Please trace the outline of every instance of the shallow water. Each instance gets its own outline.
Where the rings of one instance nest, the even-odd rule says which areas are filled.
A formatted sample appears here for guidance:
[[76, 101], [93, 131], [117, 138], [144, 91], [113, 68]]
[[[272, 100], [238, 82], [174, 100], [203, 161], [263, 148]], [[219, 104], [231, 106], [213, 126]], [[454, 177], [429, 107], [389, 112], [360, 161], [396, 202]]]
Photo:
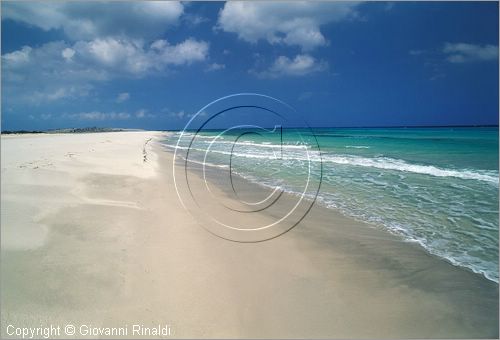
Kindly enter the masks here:
[[[499, 180], [498, 159], [498, 128], [397, 128], [345, 129], [323, 128], [314, 130], [298, 129], [284, 129], [282, 133], [275, 131], [242, 134], [236, 131], [219, 135], [222, 131], [214, 130], [197, 135], [185, 134], [178, 147], [185, 150], [189, 147], [189, 159], [235, 172], [250, 180], [273, 187], [278, 185], [290, 192], [314, 195], [305, 188], [308, 176], [322, 181], [318, 202], [328, 207], [341, 210], [344, 214], [379, 226], [399, 235], [408, 241], [417, 242], [431, 253], [444, 258], [456, 265], [466, 267], [498, 283], [498, 226], [499, 222], [498, 199]], [[164, 141], [166, 146], [174, 149], [180, 133], [174, 133]]]

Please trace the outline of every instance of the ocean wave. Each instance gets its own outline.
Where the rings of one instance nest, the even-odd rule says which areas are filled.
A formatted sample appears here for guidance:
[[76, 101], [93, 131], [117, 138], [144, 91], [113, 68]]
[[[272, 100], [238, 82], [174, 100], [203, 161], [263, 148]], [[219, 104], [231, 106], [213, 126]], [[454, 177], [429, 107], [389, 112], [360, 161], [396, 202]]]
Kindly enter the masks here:
[[[317, 198], [314, 193], [307, 192], [306, 197], [317, 200], [320, 205], [340, 211], [345, 215], [383, 228], [409, 242], [415, 242], [432, 254], [440, 257], [457, 266], [465, 267], [493, 281], [498, 282], [498, 262], [490, 255], [498, 252], [497, 234], [498, 226], [498, 211], [487, 198], [495, 196], [481, 196], [482, 192], [494, 192], [498, 200], [498, 194], [495, 187], [483, 186], [481, 182], [498, 186], [498, 170], [482, 170], [443, 168], [432, 165], [410, 163], [405, 160], [381, 156], [365, 157], [349, 154], [337, 154], [333, 153], [322, 153], [324, 168], [329, 170], [323, 174], [324, 184]], [[242, 146], [235, 154], [230, 152], [230, 146], [217, 143], [212, 146], [210, 158], [213, 162], [205, 165], [228, 168], [222, 164], [228, 158], [223, 155], [239, 157], [237, 171], [233, 172], [257, 184], [274, 188], [277, 184], [290, 194], [299, 195], [301, 186], [288, 178], [279, 183], [279, 176], [269, 175], [271, 169], [286, 169], [285, 175], [290, 174], [297, 176], [307, 160], [306, 150], [290, 149], [283, 153], [283, 161], [277, 160], [268, 143], [266, 148], [259, 144]], [[388, 194], [395, 201], [371, 200], [372, 195], [389, 192], [394, 186], [402, 188]], [[201, 143], [203, 148], [197, 149], [189, 156], [196, 158], [192, 162], [199, 164], [208, 145]], [[443, 183], [443, 190], [450, 189], [452, 193], [428, 191], [434, 183]], [[473, 181], [442, 180], [438, 177], [448, 177]], [[431, 185], [416, 185], [415, 180], [426, 179], [420, 183], [431, 183]], [[319, 157], [311, 157], [313, 162], [319, 162]], [[401, 181], [393, 180], [395, 176], [403, 177]], [[439, 220], [439, 216], [446, 216], [446, 221]], [[175, 150], [175, 145], [164, 145]], [[347, 189], [347, 194], [341, 189], [344, 185]], [[381, 169], [381, 171], [367, 171], [370, 169]], [[178, 149], [188, 149], [184, 145]], [[313, 156], [320, 153], [310, 152]], [[385, 176], [389, 171], [392, 176]], [[247, 168], [248, 163], [254, 166]], [[417, 177], [416, 175], [433, 177]]]
[[481, 137], [475, 137], [461, 138], [445, 136], [441, 137], [419, 136], [397, 135], [390, 136], [386, 135], [355, 134], [340, 134], [320, 133], [316, 133], [313, 135], [309, 135], [320, 138], [342, 138], [351, 139], [368, 140], [366, 139], [375, 140], [402, 140], [422, 142], [423, 141], [440, 142], [438, 141], [455, 142], [461, 142], [465, 143], [470, 141], [472, 139], [477, 140], [484, 139]]
[[[310, 146], [306, 144], [301, 144], [298, 142], [295, 144], [273, 144], [268, 142], [260, 143], [256, 143], [245, 141], [240, 142], [226, 141], [218, 141], [215, 143], [225, 145], [249, 146], [267, 148], [278, 149], [282, 148], [289, 149], [303, 149], [310, 148]], [[212, 142], [206, 141], [204, 143], [210, 144]]]
[[384, 157], [371, 158], [347, 155], [341, 156], [327, 155], [323, 155], [323, 161], [339, 164], [351, 165], [358, 166], [375, 168], [387, 170], [391, 170], [421, 174], [439, 177], [452, 177], [464, 179], [483, 181], [498, 185], [499, 181], [499, 177], [498, 172], [489, 170], [450, 169], [445, 169], [430, 165], [411, 164], [403, 160]]
[[[467, 268], [475, 273], [479, 274], [492, 281], [498, 283], [498, 277], [497, 264], [468, 253], [469, 249], [467, 245], [463, 245], [461, 241], [455, 238], [452, 234], [444, 235], [442, 239], [435, 239], [433, 235], [419, 235], [414, 231], [412, 226], [383, 219], [374, 215], [369, 215], [364, 211], [354, 210], [343, 204], [341, 200], [330, 195], [320, 192], [318, 196], [313, 193], [306, 193], [305, 198], [312, 200], [316, 200], [319, 204], [327, 208], [336, 210], [344, 215], [359, 221], [366, 222], [372, 225], [381, 227], [387, 231], [402, 238], [405, 242], [416, 243], [429, 253], [442, 258], [455, 266]], [[240, 176], [258, 185], [271, 188], [275, 187], [278, 183], [265, 181], [259, 178], [242, 173], [236, 173]], [[280, 183], [280, 187], [289, 194], [299, 196], [303, 195], [303, 193]], [[438, 242], [452, 242], [458, 247], [449, 249]], [[471, 233], [471, 236], [477, 236], [477, 233]]]
[[[493, 185], [499, 186], [499, 175], [497, 171], [491, 170], [449, 169], [439, 167], [431, 165], [413, 164], [403, 160], [386, 157], [366, 157], [351, 155], [335, 155], [324, 153], [320, 158], [318, 152], [311, 151], [303, 146], [299, 146], [300, 150], [307, 151], [298, 153], [292, 151], [298, 146], [289, 145], [289, 150], [280, 155], [282, 160], [295, 161], [308, 161], [317, 162], [322, 161], [337, 164], [380, 169], [419, 174], [437, 177], [450, 177], [468, 180], [476, 180], [486, 182]], [[264, 150], [253, 149], [246, 152], [234, 152], [212, 148], [209, 153], [228, 155], [235, 157], [276, 160], [277, 156], [274, 151], [265, 153]], [[262, 145], [253, 143], [245, 145], [249, 146], [253, 146], [257, 145], [269, 149], [270, 145]], [[206, 149], [194, 148], [189, 149], [206, 153]], [[178, 149], [187, 150], [187, 147], [177, 146]], [[168, 147], [175, 148], [175, 146], [167, 145]]]

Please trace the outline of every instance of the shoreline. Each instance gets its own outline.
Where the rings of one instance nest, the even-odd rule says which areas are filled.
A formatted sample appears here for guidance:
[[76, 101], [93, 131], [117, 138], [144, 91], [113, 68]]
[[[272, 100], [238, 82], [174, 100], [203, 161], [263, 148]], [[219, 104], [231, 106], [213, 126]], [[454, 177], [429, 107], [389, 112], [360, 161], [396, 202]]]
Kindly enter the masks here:
[[[12, 154], [2, 154], [2, 186], [2, 308], [2, 335], [6, 338], [5, 325], [11, 323], [22, 326], [56, 323], [92, 324], [97, 327], [119, 327], [125, 324], [170, 324], [174, 338], [260, 338], [281, 337], [298, 338], [435, 337], [486, 338], [498, 336], [498, 285], [476, 274], [452, 265], [414, 245], [316, 204], [300, 224], [280, 237], [266, 242], [245, 244], [227, 241], [211, 235], [180, 204], [172, 181], [172, 157], [157, 141], [163, 133], [149, 132], [109, 133], [60, 137], [51, 134], [43, 144], [36, 136], [26, 137], [22, 144], [19, 137], [2, 137], [2, 150], [7, 139], [17, 139], [17, 143], [6, 145]], [[27, 249], [5, 248], [5, 227], [27, 223], [34, 228], [47, 227], [46, 243]], [[252, 217], [256, 223], [274, 217], [259, 213]], [[227, 199], [221, 187], [213, 186], [216, 198]], [[240, 180], [239, 189], [254, 191], [254, 186]], [[147, 144], [147, 162], [143, 161], [143, 144], [153, 136], [153, 140]], [[15, 232], [11, 236], [22, 240], [23, 236]]]
[[[359, 257], [363, 258], [357, 265], [367, 260], [355, 251], [353, 245], [363, 245], [365, 249], [369, 247], [371, 255], [377, 259], [370, 259], [371, 266], [376, 265], [378, 269], [395, 274], [390, 280], [401, 281], [400, 284], [421, 290], [429, 290], [433, 292], [445, 292], [451, 289], [466, 290], [470, 287], [482, 287], [478, 290], [487, 289], [486, 298], [493, 307], [492, 311], [498, 314], [498, 283], [467, 267], [454, 264], [447, 259], [430, 252], [420, 244], [405, 239], [400, 235], [394, 233], [380, 226], [353, 218], [336, 209], [324, 206], [316, 201], [310, 213], [301, 223], [279, 238], [293, 233], [305, 243], [314, 243], [319, 241], [323, 246], [338, 246], [339, 241], [334, 239], [340, 237], [351, 243], [347, 246], [341, 245], [343, 255], [348, 254], [353, 257]], [[236, 174], [240, 189], [246, 190], [252, 194], [256, 191], [255, 187], [268, 188], [267, 186], [253, 182]], [[228, 187], [224, 190], [220, 183], [209, 175], [206, 179], [215, 185], [218, 194], [224, 195], [226, 199], [233, 196]], [[339, 225], [348, 225], [334, 232], [327, 227], [331, 219]], [[161, 146], [161, 151], [173, 156], [173, 151], [167, 147]], [[476, 298], [470, 297], [466, 305], [474, 304]], [[287, 197], [297, 196], [292, 193], [284, 192], [283, 196]], [[209, 172], [215, 173], [216, 166], [209, 166]], [[418, 284], [410, 283], [408, 279], [420, 281]], [[197, 173], [198, 180], [202, 182], [202, 176]], [[391, 257], [395, 255], [401, 257], [397, 260]], [[193, 186], [202, 185], [194, 182]], [[498, 320], [498, 315], [491, 320]], [[272, 242], [275, 240], [268, 240], [263, 242]], [[374, 268], [366, 268], [363, 270], [371, 270]], [[452, 300], [460, 298], [455, 296]], [[264, 210], [262, 214], [268, 214]], [[381, 245], [383, 249], [378, 249]]]
[[[481, 277], [498, 285], [500, 283], [494, 279], [489, 277], [483, 272], [474, 270], [474, 269], [461, 264], [451, 258], [438, 254], [433, 253], [433, 252], [419, 241], [412, 239], [408, 239], [403, 235], [395, 232], [383, 225], [361, 220], [355, 216], [350, 215], [337, 208], [327, 206], [327, 205], [316, 199], [314, 203], [316, 205], [320, 208], [330, 211], [335, 214], [339, 214], [348, 219], [352, 219], [354, 221], [363, 225], [367, 228], [375, 229], [383, 233], [387, 233], [398, 238], [398, 240], [413, 246], [417, 246], [428, 254], [455, 267], [457, 267], [466, 271], [480, 276]], [[237, 174], [235, 175], [240, 177], [240, 180], [248, 182], [250, 186], [255, 185], [262, 186], [267, 188], [267, 186], [247, 179]], [[286, 191], [284, 195], [298, 196], [298, 193]], [[309, 200], [311, 199], [307, 198], [305, 199]]]
[[[339, 214], [347, 219], [353, 220], [354, 223], [359, 223], [365, 227], [378, 230], [379, 232], [386, 233], [411, 246], [416, 246], [427, 254], [447, 263], [453, 266], [479, 276], [498, 285], [498, 281], [490, 277], [485, 273], [462, 264], [452, 258], [433, 252], [432, 248], [429, 248], [424, 245], [421, 240], [407, 238], [405, 235], [392, 230], [386, 226], [381, 224], [377, 224], [373, 222], [363, 220], [337, 208], [329, 206], [318, 199], [315, 199], [314, 205], [322, 209], [326, 209], [326, 211], [330, 211], [334, 214]], [[245, 183], [244, 185], [250, 191], [253, 185], [266, 189], [270, 189], [270, 186], [258, 182], [244, 177], [237, 173], [233, 173], [233, 176], [237, 177], [239, 181]], [[173, 155], [173, 150], [170, 146], [166, 146], [160, 143], [161, 150], [170, 154]], [[207, 163], [208, 173], [212, 172], [220, 167], [217, 165]], [[289, 191], [285, 191], [282, 195], [294, 197], [299, 196], [299, 193]], [[219, 187], [223, 186], [223, 183], [216, 183], [216, 180], [208, 178], [214, 185]], [[227, 196], [232, 196], [232, 193], [226, 187], [226, 190], [220, 190]], [[199, 162], [192, 162], [193, 165], [201, 165]], [[199, 174], [197, 175], [200, 177], [203, 175]], [[306, 200], [311, 200], [310, 198], [306, 198]]]
[[[314, 202], [314, 208], [322, 210], [321, 214], [339, 216], [347, 220], [351, 220], [351, 223], [356, 224], [361, 228], [367, 228], [372, 229], [384, 236], [379, 236], [382, 238], [386, 237], [390, 238], [395, 237], [395, 241], [404, 243], [411, 247], [415, 247], [428, 255], [453, 267], [478, 276], [482, 279], [485, 279], [497, 285], [500, 283], [488, 277], [482, 272], [475, 271], [471, 268], [460, 264], [443, 256], [433, 253], [427, 248], [419, 242], [415, 240], [407, 239], [402, 235], [392, 231], [384, 226], [359, 219], [344, 212], [336, 208], [328, 206], [316, 199]], [[234, 172], [233, 176], [237, 177], [237, 181], [249, 191], [254, 191], [255, 186], [265, 189], [270, 189], [270, 187], [265, 184], [258, 183], [244, 177]], [[221, 192], [228, 197], [233, 195], [228, 188], [221, 189], [221, 183], [219, 183], [213, 178], [208, 177], [207, 179], [213, 184], [220, 189]], [[295, 197], [300, 195], [295, 192], [285, 191], [282, 196]], [[219, 166], [207, 164], [208, 173], [212, 172]], [[162, 151], [173, 155], [173, 151], [169, 148], [162, 146], [161, 145]], [[311, 201], [310, 197], [305, 199]], [[266, 214], [265, 209], [262, 213]], [[201, 174], [197, 176], [201, 178]]]

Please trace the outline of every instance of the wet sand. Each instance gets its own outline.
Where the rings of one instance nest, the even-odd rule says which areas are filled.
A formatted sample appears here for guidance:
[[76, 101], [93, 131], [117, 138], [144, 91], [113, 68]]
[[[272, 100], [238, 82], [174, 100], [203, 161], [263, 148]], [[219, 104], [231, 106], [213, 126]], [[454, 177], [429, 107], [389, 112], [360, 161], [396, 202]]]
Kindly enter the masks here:
[[[12, 324], [18, 327], [71, 324], [98, 327], [120, 327], [139, 323], [150, 327], [169, 324], [174, 338], [210, 337], [215, 338], [361, 338], [377, 337], [404, 338], [498, 338], [498, 285], [477, 274], [450, 264], [386, 232], [345, 217], [333, 210], [315, 206], [297, 227], [277, 238], [260, 243], [236, 243], [216, 237], [203, 228], [203, 216], [194, 216], [183, 208], [175, 192], [172, 174], [172, 155], [157, 144], [161, 134], [154, 131], [71, 135], [2, 136], [2, 197], [1, 307], [2, 337], [8, 337], [5, 326]], [[217, 199], [208, 202], [211, 212], [224, 213], [218, 202], [230, 200], [230, 193], [214, 185], [213, 193]], [[256, 185], [237, 178], [239, 189], [252, 195], [260, 190]], [[252, 215], [256, 225], [274, 219], [273, 215], [264, 211]], [[204, 185], [201, 178], [193, 176], [193, 187]], [[284, 195], [283, 199], [292, 201], [293, 197]]]

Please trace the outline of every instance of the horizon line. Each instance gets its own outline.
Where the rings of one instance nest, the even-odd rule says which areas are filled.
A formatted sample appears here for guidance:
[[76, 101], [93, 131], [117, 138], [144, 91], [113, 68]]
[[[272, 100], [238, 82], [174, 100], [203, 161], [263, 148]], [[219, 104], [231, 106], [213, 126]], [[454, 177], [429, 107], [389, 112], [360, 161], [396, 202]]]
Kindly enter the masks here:
[[[364, 129], [373, 128], [375, 129], [390, 128], [448, 128], [487, 127], [498, 128], [500, 124], [479, 124], [475, 125], [469, 124], [462, 124], [460, 125], [392, 125], [370, 126], [311, 126], [289, 127], [285, 127], [285, 129], [290, 129], [297, 128], [301, 129], [305, 128], [316, 129], [340, 128], [347, 129]], [[76, 127], [56, 128], [36, 130], [26, 129], [0, 130], [0, 133], [34, 133], [55, 132], [61, 130], [78, 130], [93, 129], [100, 130], [98, 129], [109, 130], [132, 130], [155, 131], [181, 131], [185, 129], [160, 129], [156, 130], [154, 129], [134, 128], [130, 127], [126, 128], [101, 126], [103, 127], [93, 126], [88, 126], [84, 127]], [[209, 131], [224, 129], [222, 128], [205, 129]]]

